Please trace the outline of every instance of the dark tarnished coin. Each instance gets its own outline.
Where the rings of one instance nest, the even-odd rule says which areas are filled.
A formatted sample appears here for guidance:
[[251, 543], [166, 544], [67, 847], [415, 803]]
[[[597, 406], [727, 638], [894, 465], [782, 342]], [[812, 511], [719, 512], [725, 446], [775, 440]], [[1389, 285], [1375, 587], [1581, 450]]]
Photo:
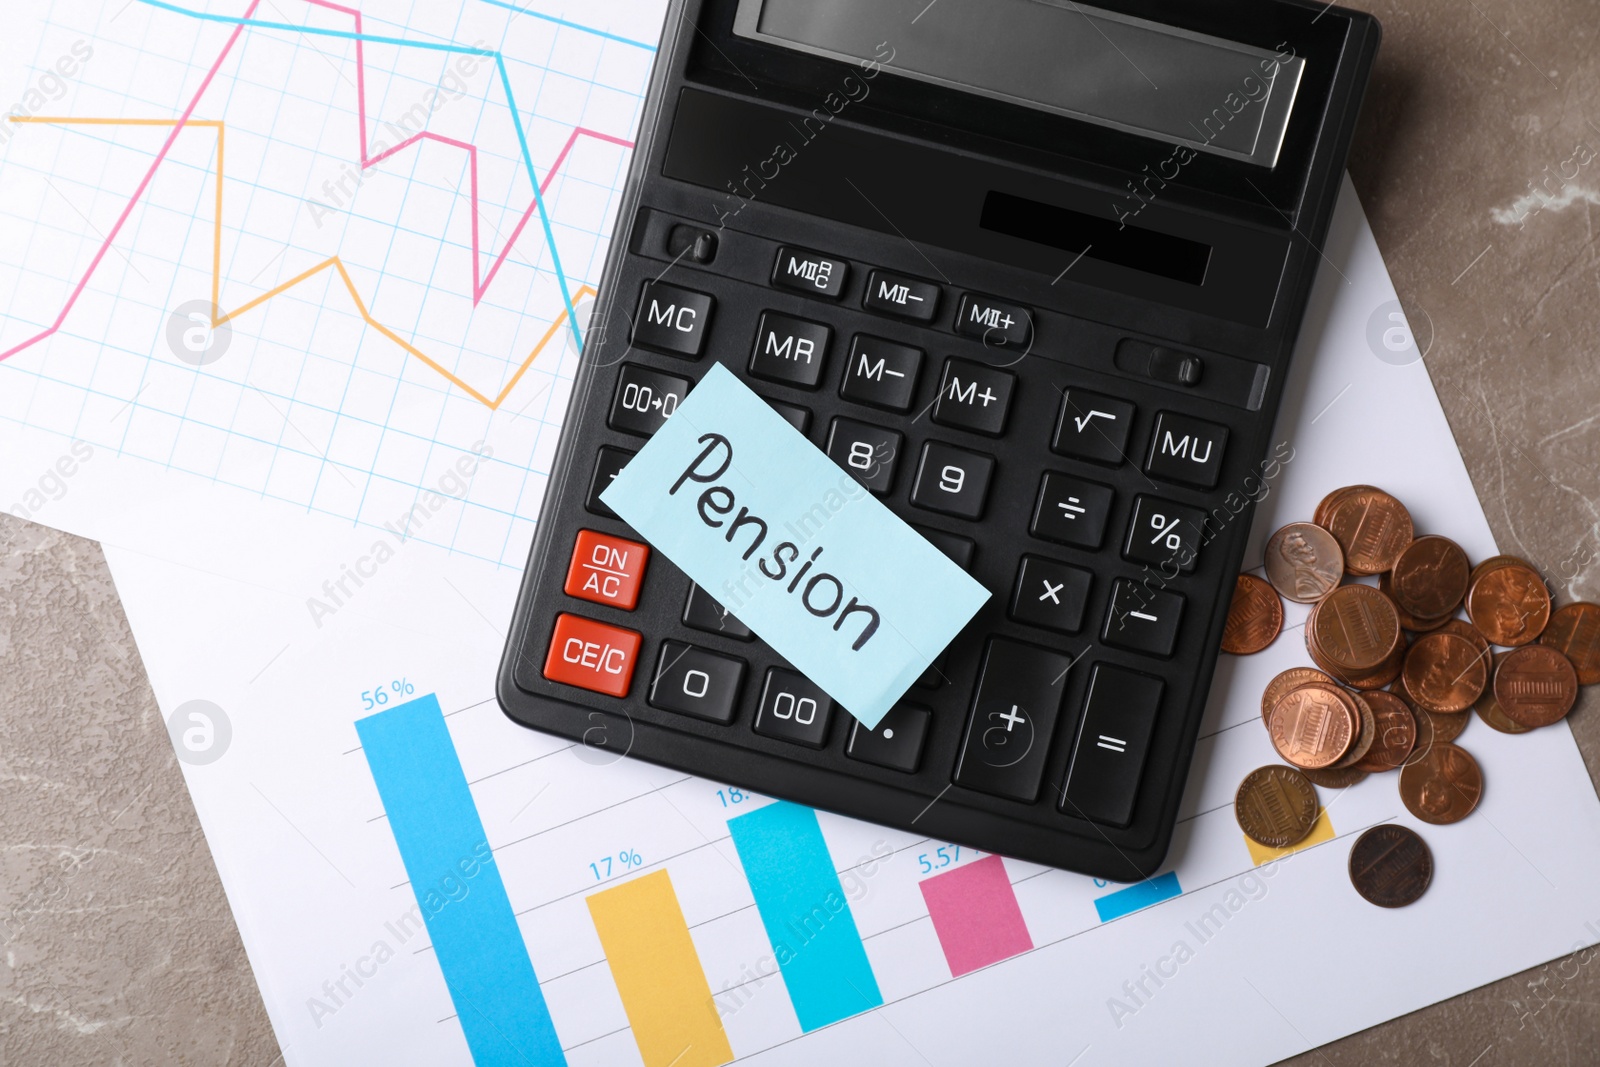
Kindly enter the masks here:
[[1346, 570], [1354, 575], [1374, 575], [1391, 569], [1413, 538], [1413, 525], [1409, 513], [1399, 501], [1387, 493], [1372, 487], [1360, 487], [1330, 495], [1317, 510], [1322, 513], [1317, 522], [1334, 535], [1344, 553]]
[[1303, 839], [1315, 823], [1319, 809], [1318, 798], [1310, 781], [1300, 771], [1281, 765], [1269, 765], [1254, 770], [1244, 778], [1236, 793], [1235, 812], [1239, 826], [1250, 839], [1270, 848], [1285, 848]]
[[1368, 776], [1366, 772], [1351, 768], [1337, 769], [1327, 768], [1325, 769], [1306, 769], [1301, 772], [1315, 784], [1321, 788], [1342, 789], [1358, 784]]
[[1222, 652], [1243, 655], [1259, 652], [1271, 644], [1281, 631], [1284, 620], [1283, 604], [1274, 588], [1264, 580], [1249, 574], [1240, 574], [1236, 579], [1235, 590], [1221, 640]]
[[1555, 611], [1539, 640], [1543, 644], [1556, 648], [1572, 662], [1580, 685], [1600, 684], [1600, 606], [1586, 601], [1566, 605]]
[[1352, 768], [1375, 773], [1397, 769], [1402, 766], [1411, 753], [1417, 739], [1417, 728], [1415, 716], [1403, 699], [1389, 692], [1375, 691], [1362, 694], [1376, 717], [1376, 739], [1364, 758], [1352, 764]]
[[1435, 824], [1447, 824], [1460, 821], [1473, 811], [1481, 798], [1483, 787], [1482, 773], [1475, 759], [1462, 748], [1450, 743], [1435, 743], [1424, 757], [1408, 764], [1402, 769], [1399, 786], [1402, 801], [1414, 817]]
[[1352, 846], [1348, 864], [1349, 876], [1356, 891], [1369, 902], [1382, 907], [1395, 908], [1409, 905], [1421, 897], [1429, 887], [1433, 873], [1433, 861], [1430, 850], [1421, 837], [1409, 828], [1394, 824], [1382, 824], [1363, 833]]
[[1449, 538], [1429, 534], [1412, 541], [1400, 555], [1388, 577], [1391, 594], [1399, 610], [1419, 620], [1432, 620], [1448, 616], [1461, 603], [1467, 591], [1470, 566], [1465, 552]]
[[1309, 667], [1294, 667], [1281, 672], [1270, 681], [1263, 694], [1261, 705], [1263, 722], [1268, 720], [1273, 706], [1284, 695], [1294, 689], [1312, 682], [1319, 682], [1329, 685], [1335, 685], [1334, 679], [1324, 672]]
[[1464, 711], [1480, 696], [1488, 681], [1487, 655], [1481, 655], [1468, 639], [1445, 630], [1421, 636], [1407, 651], [1403, 672], [1406, 691], [1419, 706], [1429, 711], [1450, 713]]
[[1468, 616], [1481, 633], [1493, 644], [1511, 647], [1524, 645], [1538, 638], [1545, 628], [1551, 613], [1551, 601], [1549, 591], [1536, 571], [1525, 563], [1519, 561], [1499, 566], [1480, 575], [1470, 586], [1466, 600]]
[[1574, 667], [1564, 654], [1555, 648], [1542, 644], [1530, 644], [1509, 651], [1496, 667], [1493, 688], [1494, 698], [1505, 715], [1516, 723], [1531, 728], [1546, 726], [1560, 720], [1570, 711], [1577, 697], [1578, 681]]
[[1320, 526], [1304, 522], [1288, 524], [1277, 531], [1269, 538], [1264, 551], [1264, 562], [1267, 579], [1276, 590], [1289, 600], [1302, 603], [1315, 602], [1339, 585], [1344, 573], [1344, 556], [1336, 538]]

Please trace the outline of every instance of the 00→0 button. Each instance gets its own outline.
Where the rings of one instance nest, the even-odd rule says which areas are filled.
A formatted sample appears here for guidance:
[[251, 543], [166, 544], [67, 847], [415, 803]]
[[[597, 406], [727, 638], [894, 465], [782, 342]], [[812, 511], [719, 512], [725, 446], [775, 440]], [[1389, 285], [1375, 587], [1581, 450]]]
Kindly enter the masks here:
[[642, 638], [638, 632], [602, 623], [576, 615], [562, 613], [557, 616], [543, 672], [546, 679], [615, 697], [627, 696], [637, 660]]

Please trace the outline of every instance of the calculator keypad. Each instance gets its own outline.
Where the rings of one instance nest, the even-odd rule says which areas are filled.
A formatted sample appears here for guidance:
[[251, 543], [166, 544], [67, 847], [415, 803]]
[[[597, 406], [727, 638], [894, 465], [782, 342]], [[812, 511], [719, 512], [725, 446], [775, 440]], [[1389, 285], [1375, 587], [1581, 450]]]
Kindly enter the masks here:
[[952, 358], [945, 362], [939, 393], [933, 409], [932, 419], [936, 423], [992, 436], [1003, 434], [1016, 378], [1014, 374], [970, 361]]
[[797, 672], [781, 668], [773, 668], [768, 670], [753, 728], [757, 734], [819, 749], [826, 743], [834, 703], [821, 689]]
[[883, 495], [891, 491], [904, 437], [898, 432], [848, 418], [835, 418], [831, 425], [825, 450], [829, 457], [875, 494]]
[[693, 359], [699, 358], [705, 342], [714, 302], [710, 295], [654, 281], [644, 285], [634, 321], [633, 342], [638, 345]]
[[1055, 453], [1111, 466], [1121, 465], [1125, 460], [1128, 440], [1136, 409], [1132, 403], [1100, 394], [1074, 388], [1064, 391], [1056, 428], [1050, 447]]
[[1228, 432], [1226, 428], [1214, 423], [1163, 410], [1157, 416], [1145, 468], [1148, 474], [1165, 480], [1208, 489], [1216, 486], [1220, 473]]
[[858, 721], [853, 723], [846, 753], [850, 758], [907, 773], [914, 773], [918, 768], [931, 714], [928, 709], [916, 705], [901, 703], [895, 705], [873, 729]]
[[873, 270], [869, 276], [862, 306], [869, 310], [923, 322], [932, 321], [938, 309], [940, 290], [936, 284], [917, 278], [882, 270]]
[[831, 328], [824, 324], [770, 311], [762, 314], [749, 366], [750, 373], [761, 378], [806, 389], [815, 388], [821, 378], [832, 333]]
[[658, 663], [646, 698], [652, 706], [726, 725], [734, 720], [747, 663], [741, 659], [716, 653], [681, 642], [667, 640], [662, 642]]
[[857, 334], [853, 337], [840, 392], [844, 398], [861, 403], [901, 412], [909, 411], [915, 396], [924, 353], [921, 349], [865, 334]]
[[1069, 655], [1003, 638], [994, 638], [988, 643], [955, 776], [956, 784], [1030, 804], [1037, 796], [1050, 743], [1065, 691], [1063, 683], [1073, 661]]
[[658, 430], [686, 396], [692, 384], [688, 379], [648, 368], [638, 363], [628, 362], [621, 367], [608, 421], [612, 428], [629, 433], [648, 437]]
[[1036, 537], [1088, 549], [1100, 548], [1110, 515], [1115, 494], [1110, 487], [1056, 471], [1046, 471], [1042, 478], [1029, 531]]
[[974, 521], [982, 517], [996, 461], [990, 456], [936, 441], [929, 441], [923, 447], [911, 496], [912, 505]]
[[612, 518], [617, 517], [614, 511], [599, 498], [624, 466], [636, 453], [630, 450], [603, 445], [598, 452], [585, 503], [586, 509], [595, 514]]
[[848, 264], [841, 260], [818, 253], [786, 246], [779, 249], [771, 281], [774, 286], [834, 301], [840, 297], [849, 274]]

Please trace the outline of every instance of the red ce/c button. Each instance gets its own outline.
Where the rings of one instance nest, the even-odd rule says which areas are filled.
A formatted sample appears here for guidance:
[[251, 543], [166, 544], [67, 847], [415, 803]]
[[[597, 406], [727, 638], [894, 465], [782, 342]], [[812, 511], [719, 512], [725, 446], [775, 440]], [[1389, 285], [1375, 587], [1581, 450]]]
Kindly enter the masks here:
[[642, 638], [638, 632], [602, 623], [576, 615], [561, 613], [557, 617], [543, 673], [547, 679], [615, 697], [624, 697], [628, 693]]
[[567, 595], [632, 611], [636, 607], [642, 580], [650, 549], [645, 544], [586, 529], [578, 531], [564, 588]]

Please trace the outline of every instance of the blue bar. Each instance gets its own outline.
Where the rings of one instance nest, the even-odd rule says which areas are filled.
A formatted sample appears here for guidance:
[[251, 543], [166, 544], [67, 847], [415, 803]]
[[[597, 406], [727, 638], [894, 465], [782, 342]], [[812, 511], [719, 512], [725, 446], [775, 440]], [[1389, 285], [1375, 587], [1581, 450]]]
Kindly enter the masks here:
[[788, 802], [776, 802], [727, 822], [802, 1031], [809, 1032], [881, 1005], [883, 1000], [814, 811]]
[[1170, 871], [1153, 879], [1148, 879], [1100, 897], [1094, 901], [1101, 922], [1107, 922], [1182, 894], [1176, 873]]
[[567, 1063], [437, 699], [428, 695], [357, 721], [355, 725], [476, 1067], [505, 1064], [520, 1067], [563, 1067]]

